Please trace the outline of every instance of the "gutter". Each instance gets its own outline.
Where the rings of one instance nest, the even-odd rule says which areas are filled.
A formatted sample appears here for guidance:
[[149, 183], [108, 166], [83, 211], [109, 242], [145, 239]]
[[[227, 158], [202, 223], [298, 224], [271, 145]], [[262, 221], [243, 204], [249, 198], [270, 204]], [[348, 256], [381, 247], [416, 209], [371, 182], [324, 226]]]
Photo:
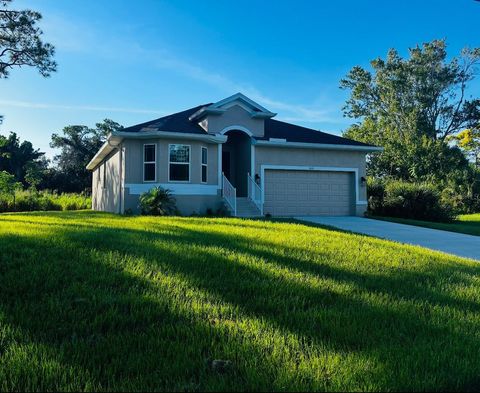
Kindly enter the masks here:
[[228, 137], [224, 135], [201, 134], [185, 133], [161, 131], [144, 131], [132, 133], [133, 132], [115, 131], [108, 135], [107, 140], [98, 151], [86, 167], [87, 170], [92, 170], [112, 151], [117, 148], [122, 143], [124, 139], [150, 139], [154, 138], [159, 139], [180, 139], [202, 141], [208, 143], [213, 143], [217, 144], [226, 142]]
[[253, 144], [258, 146], [273, 147], [296, 148], [306, 148], [324, 150], [346, 150], [351, 151], [374, 152], [380, 152], [384, 150], [384, 147], [370, 146], [347, 145], [335, 144], [307, 143], [301, 142], [272, 141], [260, 140], [254, 140]]
[[206, 134], [186, 133], [175, 132], [161, 131], [143, 131], [132, 133], [133, 132], [116, 131], [111, 134], [112, 137], [119, 137], [127, 139], [143, 139], [156, 138], [163, 139], [170, 138], [181, 139], [196, 140], [213, 143], [223, 143], [227, 141], [227, 136], [221, 135]]

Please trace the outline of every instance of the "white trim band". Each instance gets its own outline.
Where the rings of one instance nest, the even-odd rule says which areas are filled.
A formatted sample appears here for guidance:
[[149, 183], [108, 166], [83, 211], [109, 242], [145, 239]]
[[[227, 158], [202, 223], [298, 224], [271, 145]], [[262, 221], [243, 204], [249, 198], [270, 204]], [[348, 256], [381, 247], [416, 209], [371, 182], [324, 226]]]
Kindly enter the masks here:
[[130, 195], [139, 195], [143, 193], [148, 191], [154, 187], [158, 187], [159, 186], [163, 188], [171, 191], [173, 195], [218, 195], [218, 185], [194, 184], [170, 183], [133, 183], [129, 184], [125, 184], [125, 189], [128, 189]]

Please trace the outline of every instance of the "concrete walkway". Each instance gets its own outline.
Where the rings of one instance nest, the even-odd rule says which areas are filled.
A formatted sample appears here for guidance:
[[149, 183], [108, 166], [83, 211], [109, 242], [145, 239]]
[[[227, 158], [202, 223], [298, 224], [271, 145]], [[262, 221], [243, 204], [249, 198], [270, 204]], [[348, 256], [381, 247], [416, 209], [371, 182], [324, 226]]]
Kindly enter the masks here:
[[294, 217], [297, 219], [317, 224], [331, 226], [344, 230], [368, 235], [404, 243], [421, 246], [427, 248], [463, 257], [474, 259], [480, 261], [480, 237], [464, 234], [408, 225], [359, 217]]

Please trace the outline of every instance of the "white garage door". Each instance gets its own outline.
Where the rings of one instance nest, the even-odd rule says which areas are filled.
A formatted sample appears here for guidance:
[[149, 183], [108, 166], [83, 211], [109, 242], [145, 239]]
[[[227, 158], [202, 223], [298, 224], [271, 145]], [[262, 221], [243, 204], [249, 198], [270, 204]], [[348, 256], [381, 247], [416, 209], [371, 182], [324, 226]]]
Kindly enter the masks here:
[[352, 215], [354, 211], [354, 176], [352, 172], [303, 171], [291, 170], [265, 170], [265, 190], [264, 213], [269, 213], [275, 216], [330, 215]]

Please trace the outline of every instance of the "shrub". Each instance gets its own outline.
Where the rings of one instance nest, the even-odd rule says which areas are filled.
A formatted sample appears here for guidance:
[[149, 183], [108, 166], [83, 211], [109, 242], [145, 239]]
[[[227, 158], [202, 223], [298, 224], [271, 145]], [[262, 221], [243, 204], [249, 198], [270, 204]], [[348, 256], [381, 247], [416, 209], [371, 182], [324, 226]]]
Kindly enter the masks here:
[[451, 205], [442, 200], [440, 193], [433, 184], [425, 183], [412, 183], [395, 180], [388, 180], [384, 181], [377, 180], [368, 182], [368, 187], [369, 203], [368, 210], [370, 214], [430, 221], [452, 221], [455, 216], [454, 211]]
[[159, 187], [155, 187], [142, 194], [139, 199], [141, 212], [146, 215], [154, 215], [159, 216], [172, 215], [177, 214], [176, 202], [171, 194], [170, 190]]
[[47, 191], [25, 190], [15, 192], [15, 202], [12, 194], [0, 194], [0, 212], [27, 211], [41, 211], [78, 210], [91, 208], [91, 198], [84, 194], [58, 194]]

